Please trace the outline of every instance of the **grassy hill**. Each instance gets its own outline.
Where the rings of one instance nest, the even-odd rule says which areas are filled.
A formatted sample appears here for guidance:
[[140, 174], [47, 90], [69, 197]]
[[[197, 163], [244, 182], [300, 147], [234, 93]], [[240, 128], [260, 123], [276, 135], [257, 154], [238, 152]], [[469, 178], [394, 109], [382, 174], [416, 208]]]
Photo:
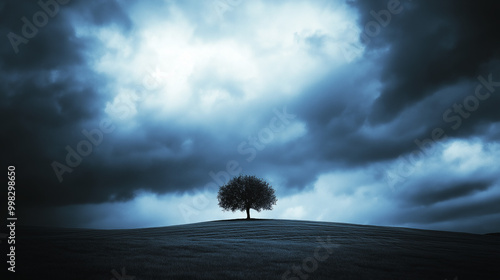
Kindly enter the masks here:
[[500, 279], [500, 236], [485, 235], [334, 223], [284, 220], [227, 220], [157, 228], [117, 230], [63, 229], [41, 228], [17, 228], [16, 275], [18, 279], [137, 279], [294, 279], [441, 279]]

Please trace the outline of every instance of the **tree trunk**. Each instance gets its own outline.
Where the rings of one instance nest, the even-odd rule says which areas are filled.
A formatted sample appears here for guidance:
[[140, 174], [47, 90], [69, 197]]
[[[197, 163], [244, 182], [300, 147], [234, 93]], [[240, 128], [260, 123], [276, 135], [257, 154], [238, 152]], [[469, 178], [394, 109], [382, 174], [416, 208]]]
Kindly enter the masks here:
[[246, 209], [247, 217], [246, 219], [250, 219], [250, 208], [248, 208]]

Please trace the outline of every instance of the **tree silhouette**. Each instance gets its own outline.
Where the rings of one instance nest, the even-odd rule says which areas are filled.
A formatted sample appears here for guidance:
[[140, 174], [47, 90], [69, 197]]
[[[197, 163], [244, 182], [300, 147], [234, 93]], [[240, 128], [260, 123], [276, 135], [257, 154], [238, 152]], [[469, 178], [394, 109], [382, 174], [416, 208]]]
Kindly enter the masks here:
[[219, 206], [225, 210], [229, 210], [234, 211], [238, 210], [247, 212], [247, 219], [250, 219], [250, 209], [254, 209], [259, 213], [262, 209], [267, 210], [272, 210], [272, 206], [276, 204], [277, 200], [272, 187], [265, 181], [255, 176], [241, 175], [233, 178], [219, 189], [217, 198], [219, 202]]

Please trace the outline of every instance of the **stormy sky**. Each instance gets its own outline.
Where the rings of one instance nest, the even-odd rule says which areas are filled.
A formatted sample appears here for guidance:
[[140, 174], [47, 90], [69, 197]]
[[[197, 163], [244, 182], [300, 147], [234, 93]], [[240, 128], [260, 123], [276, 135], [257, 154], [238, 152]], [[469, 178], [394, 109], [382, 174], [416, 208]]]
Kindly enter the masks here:
[[347, 1], [253, 1], [246, 0], [172, 1], [95, 1], [43, 0], [37, 1], [3, 1], [0, 5], [0, 98], [2, 130], [2, 168], [12, 165], [16, 167], [16, 202], [19, 224], [100, 228], [127, 228], [160, 226], [245, 217], [243, 212], [224, 212], [217, 206], [216, 193], [219, 186], [236, 174], [256, 175], [268, 181], [276, 190], [278, 202], [273, 211], [251, 212], [252, 217], [340, 222], [484, 233], [500, 231], [500, 66], [499, 7], [496, 1], [351, 0]]

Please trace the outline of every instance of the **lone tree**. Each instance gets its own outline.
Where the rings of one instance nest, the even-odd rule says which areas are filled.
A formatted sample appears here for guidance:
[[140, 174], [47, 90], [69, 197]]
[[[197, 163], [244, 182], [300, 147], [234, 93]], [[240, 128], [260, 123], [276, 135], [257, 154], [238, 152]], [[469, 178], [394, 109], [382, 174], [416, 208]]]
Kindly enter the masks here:
[[267, 210], [272, 210], [272, 206], [276, 204], [277, 200], [274, 192], [276, 191], [265, 181], [255, 176], [241, 175], [233, 178], [219, 189], [217, 198], [219, 202], [219, 206], [225, 210], [230, 210], [233, 212], [237, 210], [244, 211], [246, 210], [247, 215], [247, 219], [250, 219], [250, 209], [254, 209], [259, 213], [262, 209]]

